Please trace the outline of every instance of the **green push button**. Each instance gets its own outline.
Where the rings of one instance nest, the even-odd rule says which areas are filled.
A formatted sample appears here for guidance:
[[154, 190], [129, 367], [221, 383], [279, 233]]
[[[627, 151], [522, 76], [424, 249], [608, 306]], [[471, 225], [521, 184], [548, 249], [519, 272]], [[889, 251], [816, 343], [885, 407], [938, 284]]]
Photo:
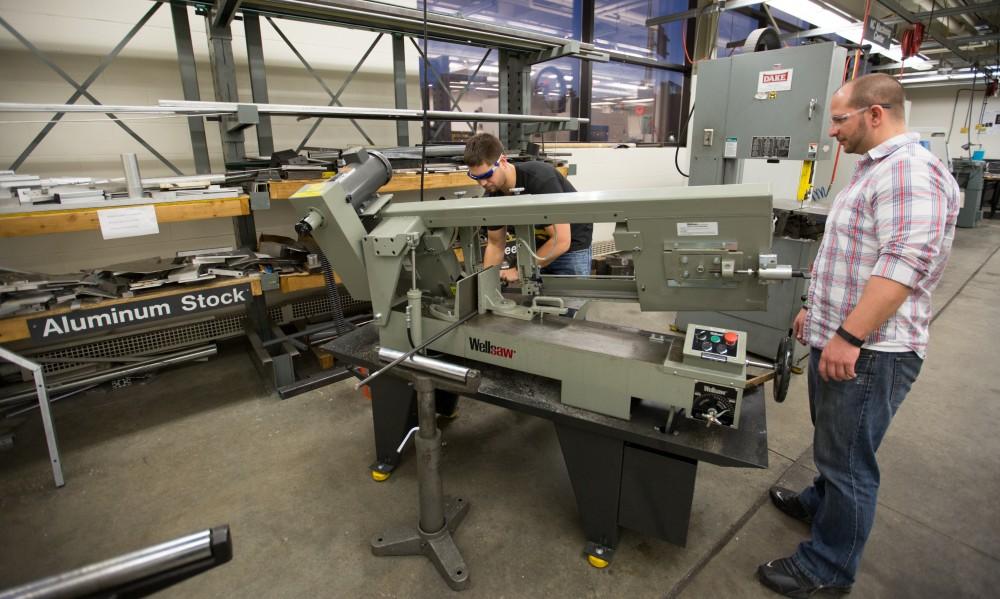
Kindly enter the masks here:
[[717, 335], [712, 335], [710, 338], [710, 340], [714, 343], [718, 343], [721, 341], [721, 337]]

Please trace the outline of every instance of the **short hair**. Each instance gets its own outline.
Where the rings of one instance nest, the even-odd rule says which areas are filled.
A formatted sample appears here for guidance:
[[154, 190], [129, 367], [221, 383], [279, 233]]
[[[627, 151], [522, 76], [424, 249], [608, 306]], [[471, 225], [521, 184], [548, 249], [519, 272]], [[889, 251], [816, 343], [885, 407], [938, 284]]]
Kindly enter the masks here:
[[491, 164], [499, 159], [500, 155], [504, 153], [503, 145], [497, 137], [487, 132], [479, 132], [467, 140], [464, 153], [464, 162], [466, 166], [473, 167], [486, 163]]
[[849, 82], [849, 104], [853, 107], [859, 109], [881, 104], [889, 104], [894, 109], [899, 109], [895, 114], [898, 118], [903, 118], [905, 97], [904, 89], [898, 80], [889, 75], [881, 73], [866, 74]]

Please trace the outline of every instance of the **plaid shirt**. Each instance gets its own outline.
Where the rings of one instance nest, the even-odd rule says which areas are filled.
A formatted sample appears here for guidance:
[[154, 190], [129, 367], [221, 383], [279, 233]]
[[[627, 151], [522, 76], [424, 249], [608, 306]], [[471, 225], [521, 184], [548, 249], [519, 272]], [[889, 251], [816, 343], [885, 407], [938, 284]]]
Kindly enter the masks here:
[[945, 165], [920, 144], [918, 134], [906, 133], [892, 138], [867, 152], [857, 163], [855, 172], [848, 186], [838, 194], [831, 207], [816, 260], [813, 265], [804, 330], [805, 341], [812, 347], [823, 348], [858, 304], [867, 281], [873, 275], [892, 280], [911, 288], [910, 294], [896, 312], [867, 337], [865, 346], [874, 349], [909, 349], [924, 357], [927, 349], [932, 312], [931, 293], [939, 281], [951, 250], [959, 204], [959, 187]]

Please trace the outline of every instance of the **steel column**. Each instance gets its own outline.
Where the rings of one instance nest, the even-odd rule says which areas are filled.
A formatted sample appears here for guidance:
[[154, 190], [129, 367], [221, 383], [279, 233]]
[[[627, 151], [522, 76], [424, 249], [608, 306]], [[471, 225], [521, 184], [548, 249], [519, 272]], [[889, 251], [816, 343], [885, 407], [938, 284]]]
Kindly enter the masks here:
[[[255, 103], [265, 103], [269, 102], [259, 16], [255, 13], [243, 12], [244, 29], [246, 40], [252, 98]], [[259, 121], [256, 127], [256, 131], [258, 143], [258, 154], [263, 157], [269, 157], [274, 151], [271, 117], [267, 115], [259, 115]]]
[[[226, 102], [239, 102], [234, 55], [232, 49], [232, 34], [229, 26], [215, 27], [212, 23], [212, 15], [206, 15], [206, 26], [215, 100]], [[226, 163], [241, 161], [245, 158], [245, 137], [242, 129], [230, 130], [229, 124], [234, 117], [229, 116], [218, 119], [224, 159]]]
[[[592, 114], [593, 74], [593, 61], [580, 60], [579, 93], [578, 104], [571, 107], [571, 116], [583, 119], [590, 119]], [[585, 43], [592, 43], [594, 34], [595, 20], [595, 0], [583, 0], [581, 26], [582, 30], [581, 41]], [[579, 124], [579, 130], [571, 134], [576, 141], [591, 142], [591, 126], [589, 122]]]
[[[182, 87], [185, 100], [200, 101], [200, 93], [187, 10], [187, 6], [179, 2], [171, 2], [171, 9], [172, 19], [177, 51]], [[210, 155], [208, 151], [204, 119], [199, 116], [188, 117], [188, 123], [196, 172], [200, 174], [211, 173]]]
[[[239, 102], [235, 63], [232, 48], [232, 37], [230, 25], [226, 25], [217, 27], [213, 25], [213, 14], [206, 14], [206, 24], [215, 100], [225, 102]], [[230, 129], [230, 124], [235, 117], [226, 116], [219, 118], [219, 127], [225, 164], [241, 161], [245, 158], [245, 139], [243, 129]], [[255, 296], [246, 306], [248, 328], [262, 340], [269, 340], [272, 336], [264, 296]], [[257, 248], [257, 235], [253, 213], [248, 215], [233, 217], [235, 243], [238, 248], [253, 249]]]
[[[405, 44], [402, 34], [392, 34], [393, 52], [393, 64], [395, 105], [396, 109], [407, 109], [407, 88], [405, 54]], [[397, 131], [397, 145], [404, 147], [409, 146], [409, 123], [402, 121], [396, 123]]]
[[[499, 64], [499, 111], [503, 113], [527, 114], [530, 103], [530, 66], [526, 55], [508, 50], [501, 50]], [[499, 128], [501, 142], [507, 151], [524, 150], [526, 146], [523, 130], [523, 125], [519, 123], [500, 123]]]

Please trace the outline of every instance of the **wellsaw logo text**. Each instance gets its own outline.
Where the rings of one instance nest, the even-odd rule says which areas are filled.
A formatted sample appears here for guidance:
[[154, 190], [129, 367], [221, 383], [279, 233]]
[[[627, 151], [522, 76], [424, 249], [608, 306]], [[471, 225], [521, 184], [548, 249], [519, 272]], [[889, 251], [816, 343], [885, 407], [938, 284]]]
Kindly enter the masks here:
[[470, 337], [469, 344], [471, 350], [509, 359], [513, 358], [517, 350], [495, 345], [489, 341], [484, 341]]

